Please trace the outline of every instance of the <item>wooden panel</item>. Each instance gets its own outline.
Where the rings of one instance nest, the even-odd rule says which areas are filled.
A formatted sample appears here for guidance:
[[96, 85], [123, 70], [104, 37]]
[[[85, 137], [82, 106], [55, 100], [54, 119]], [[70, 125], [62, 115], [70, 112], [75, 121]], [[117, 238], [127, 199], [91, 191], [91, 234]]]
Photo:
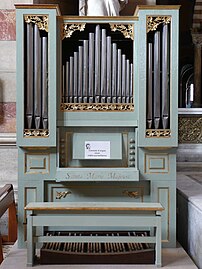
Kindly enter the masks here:
[[58, 183], [46, 182], [45, 187], [45, 191], [46, 201], [53, 202], [75, 202], [77, 201], [82, 202], [93, 201], [91, 202], [107, 201], [116, 202], [120, 201], [143, 202], [149, 201], [148, 194], [149, 196], [149, 189], [150, 189], [148, 181], [144, 181], [139, 184], [132, 184], [134, 185], [129, 184], [124, 186], [113, 184], [105, 184], [107, 185], [100, 184], [96, 184], [86, 185], [82, 184], [75, 185], [77, 184], [65, 185]]
[[25, 173], [28, 174], [48, 174], [50, 171], [50, 158], [49, 154], [37, 153], [26, 153], [25, 156]]
[[170, 218], [169, 214], [170, 208], [170, 192], [169, 187], [159, 187], [158, 190], [158, 202], [162, 204], [164, 207], [164, 211], [162, 213], [162, 222], [164, 226], [164, 229], [162, 231], [162, 241], [164, 242], [168, 242], [169, 240], [170, 231], [169, 230], [169, 224]]
[[169, 154], [163, 154], [157, 153], [159, 154], [145, 154], [145, 173], [168, 173], [169, 171]]

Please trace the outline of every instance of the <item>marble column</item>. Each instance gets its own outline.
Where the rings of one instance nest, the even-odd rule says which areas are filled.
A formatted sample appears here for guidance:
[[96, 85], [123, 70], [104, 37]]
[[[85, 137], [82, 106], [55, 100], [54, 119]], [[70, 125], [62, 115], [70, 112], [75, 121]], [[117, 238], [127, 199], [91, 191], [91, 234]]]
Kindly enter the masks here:
[[201, 56], [202, 38], [202, 33], [194, 32], [192, 32], [192, 39], [195, 47], [194, 50], [194, 90], [194, 106], [199, 107], [201, 107], [202, 103], [202, 99], [201, 80]]

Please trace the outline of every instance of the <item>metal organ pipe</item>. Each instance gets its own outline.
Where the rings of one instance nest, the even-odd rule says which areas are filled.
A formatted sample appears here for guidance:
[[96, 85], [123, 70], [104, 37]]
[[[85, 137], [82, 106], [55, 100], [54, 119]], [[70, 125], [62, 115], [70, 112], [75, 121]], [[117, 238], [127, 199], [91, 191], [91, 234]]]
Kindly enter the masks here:
[[70, 66], [69, 62], [66, 62], [66, 72], [63, 73], [66, 75], [66, 81], [65, 79], [63, 80], [67, 83], [65, 83], [66, 87], [66, 90], [63, 92], [65, 92], [64, 96], [65, 94], [65, 102], [68, 102], [68, 98], [69, 88], [69, 72]]
[[78, 100], [80, 104], [82, 101], [82, 97], [83, 81], [82, 74], [83, 76], [83, 47], [81, 46], [80, 45], [78, 50], [79, 56], [78, 55], [79, 60], [79, 64], [78, 62], [79, 67], [78, 72], [78, 94], [79, 100]]
[[100, 25], [96, 25], [95, 34], [95, 102], [98, 103], [100, 102], [100, 98], [99, 100], [100, 94]]
[[94, 61], [95, 57], [94, 52], [94, 33], [89, 33], [89, 102], [92, 103], [93, 103], [93, 96], [94, 94], [93, 95], [94, 85]]
[[111, 85], [112, 71], [112, 51], [111, 38], [109, 35], [107, 38], [107, 51], [106, 55], [107, 59], [107, 83], [106, 87], [107, 87], [106, 93], [107, 97], [107, 103], [111, 103], [111, 94], [112, 94], [111, 90], [112, 84]]
[[152, 73], [153, 63], [152, 56], [153, 58], [153, 47], [152, 43], [149, 43], [148, 46], [148, 72], [147, 89], [147, 128], [151, 129], [152, 128], [153, 116], [153, 107], [152, 109], [153, 101], [153, 77]]
[[133, 101], [133, 66], [120, 49], [117, 48], [117, 44], [112, 42], [111, 36], [107, 36], [106, 29], [100, 29], [100, 25], [96, 25], [95, 29], [95, 33], [89, 33], [89, 40], [83, 40], [83, 44], [79, 46], [69, 58], [64, 65], [65, 69], [65, 79], [62, 81], [66, 81], [66, 93], [67, 95], [66, 102], [73, 103], [94, 103], [129, 103]]
[[39, 29], [37, 25], [35, 23], [34, 28], [34, 109], [35, 127], [36, 129], [40, 129], [41, 121], [41, 108], [42, 104], [41, 91], [41, 41]]
[[83, 92], [84, 100], [83, 98], [84, 103], [87, 103], [88, 91], [88, 40], [84, 40], [83, 43], [84, 50], [83, 59]]
[[26, 124], [28, 129], [30, 129], [32, 128], [33, 110], [33, 99], [34, 101], [33, 94], [33, 24], [29, 23], [26, 24], [27, 38], [27, 48], [26, 52], [27, 66], [26, 86], [26, 120], [27, 120]]
[[168, 75], [169, 65], [169, 57], [168, 52], [169, 48], [168, 39], [168, 25], [166, 24], [163, 25], [162, 36], [162, 125], [164, 129], [168, 128], [169, 112], [169, 79]]
[[48, 129], [48, 93], [47, 89], [48, 87], [48, 52], [48, 42], [47, 37], [42, 37], [42, 79], [41, 77], [42, 83], [42, 89], [41, 87], [42, 95], [42, 121], [43, 129]]
[[160, 32], [158, 31], [156, 31], [154, 35], [154, 123], [155, 129], [157, 129], [159, 128], [160, 120]]
[[122, 90], [122, 103], [125, 103], [126, 99], [126, 56], [124, 53], [122, 56], [122, 79], [121, 77], [122, 83], [122, 88], [121, 86]]
[[69, 80], [69, 91], [68, 95], [69, 97], [69, 102], [72, 103], [73, 101], [73, 88], [74, 74], [73, 75], [74, 60], [72, 56], [70, 58], [70, 62], [69, 67], [70, 65]]
[[170, 56], [170, 35], [169, 31], [170, 27], [169, 24], [164, 23], [154, 34], [150, 33], [149, 40], [147, 46], [147, 61], [148, 65], [147, 70], [147, 126], [148, 129], [156, 128], [155, 129], [169, 129], [169, 116], [170, 110], [169, 106], [170, 98], [170, 83], [169, 79], [170, 73], [170, 64], [169, 60]]
[[117, 80], [117, 45], [118, 44], [114, 43], [112, 45], [112, 102], [115, 103], [116, 103], [116, 96]]
[[26, 119], [25, 128], [30, 129], [48, 129], [48, 36], [44, 35], [44, 32], [38, 28], [37, 24], [30, 23], [26, 23], [26, 29], [25, 58], [25, 64], [26, 68], [25, 81], [26, 81], [25, 85], [25, 113]]
[[73, 72], [74, 80], [73, 89], [74, 103], [77, 103], [78, 91], [78, 53], [76, 52], [74, 52], [74, 74]]
[[104, 103], [105, 103], [106, 93], [106, 77], [107, 71], [106, 73], [107, 63], [107, 56], [106, 51], [107, 53], [106, 35], [106, 29], [102, 29], [101, 34], [101, 102]]
[[121, 88], [122, 84], [121, 81], [121, 77], [122, 67], [121, 69], [122, 64], [122, 60], [121, 49], [118, 49], [118, 54], [117, 69], [118, 69], [117, 72], [117, 93], [116, 91], [117, 97], [117, 103], [121, 103]]

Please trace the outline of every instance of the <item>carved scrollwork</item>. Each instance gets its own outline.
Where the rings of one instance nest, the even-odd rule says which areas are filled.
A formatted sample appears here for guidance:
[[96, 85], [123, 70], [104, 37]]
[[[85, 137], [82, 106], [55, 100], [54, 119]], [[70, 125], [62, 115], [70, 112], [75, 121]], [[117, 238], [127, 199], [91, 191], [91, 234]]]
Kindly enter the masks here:
[[56, 199], [60, 199], [64, 198], [68, 195], [71, 194], [71, 191], [64, 191], [60, 192], [56, 192]]
[[171, 130], [169, 129], [147, 129], [146, 132], [146, 138], [167, 138], [171, 137]]
[[48, 16], [42, 15], [44, 16], [34, 15], [26, 15], [24, 18], [26, 23], [33, 23], [37, 25], [39, 29], [39, 30], [43, 30], [47, 32], [48, 32]]
[[61, 36], [62, 40], [65, 38], [70, 38], [75, 31], [84, 31], [86, 23], [71, 24], [65, 23], [64, 22], [61, 32]]
[[197, 143], [202, 143], [202, 117], [179, 117], [179, 138], [179, 143], [188, 143], [192, 144], [192, 143], [196, 144]]
[[84, 111], [88, 112], [92, 111], [96, 112], [101, 111], [114, 112], [118, 111], [129, 112], [134, 111], [134, 104], [125, 104], [121, 103], [113, 104], [93, 103], [61, 103], [61, 107], [60, 107], [62, 112], [73, 111], [71, 112], [78, 111]]
[[32, 129], [34, 130], [25, 129], [24, 132], [24, 137], [27, 138], [33, 137], [37, 138], [36, 137], [40, 138], [44, 137], [45, 138], [49, 137], [49, 130], [47, 129]]
[[125, 190], [124, 189], [123, 194], [131, 198], [138, 198], [140, 196], [138, 191], [131, 191]]
[[132, 24], [123, 25], [121, 24], [110, 24], [111, 30], [111, 31], [116, 32], [114, 31], [119, 31], [123, 34], [125, 38], [129, 38], [133, 40], [134, 40], [134, 28]]
[[158, 27], [159, 25], [163, 23], [165, 24], [169, 24], [171, 21], [171, 16], [147, 16], [147, 33], [151, 31], [155, 31]]

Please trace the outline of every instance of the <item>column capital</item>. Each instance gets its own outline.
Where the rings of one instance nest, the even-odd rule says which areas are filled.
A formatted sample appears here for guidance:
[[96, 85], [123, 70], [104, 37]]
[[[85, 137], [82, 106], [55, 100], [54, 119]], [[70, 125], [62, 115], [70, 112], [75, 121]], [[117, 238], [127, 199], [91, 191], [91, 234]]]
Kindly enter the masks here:
[[201, 47], [202, 45], [202, 33], [192, 31], [191, 33], [192, 37], [193, 44], [198, 47]]

